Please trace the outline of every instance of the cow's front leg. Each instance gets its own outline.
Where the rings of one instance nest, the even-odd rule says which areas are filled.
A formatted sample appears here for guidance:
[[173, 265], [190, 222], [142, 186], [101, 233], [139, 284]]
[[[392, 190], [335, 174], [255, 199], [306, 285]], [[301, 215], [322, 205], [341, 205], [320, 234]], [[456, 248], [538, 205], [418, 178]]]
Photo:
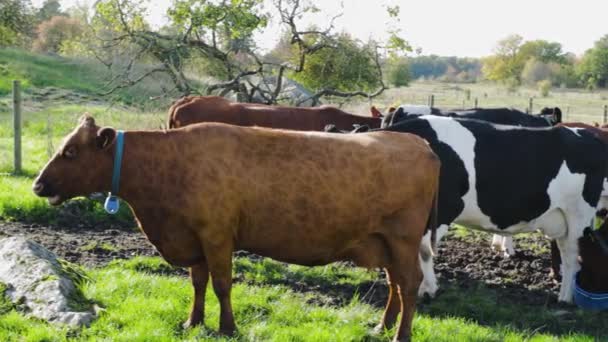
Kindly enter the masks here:
[[236, 330], [230, 297], [232, 282], [232, 257], [233, 245], [231, 240], [219, 242], [208, 242], [204, 244], [205, 253], [214, 291], [218, 299], [220, 306], [220, 316], [219, 333], [231, 336]]
[[194, 288], [194, 297], [191, 312], [188, 320], [184, 324], [184, 328], [188, 328], [200, 324], [204, 324], [205, 296], [206, 290], [209, 277], [209, 273], [206, 261], [205, 259], [201, 263], [190, 268], [190, 276], [193, 288]]

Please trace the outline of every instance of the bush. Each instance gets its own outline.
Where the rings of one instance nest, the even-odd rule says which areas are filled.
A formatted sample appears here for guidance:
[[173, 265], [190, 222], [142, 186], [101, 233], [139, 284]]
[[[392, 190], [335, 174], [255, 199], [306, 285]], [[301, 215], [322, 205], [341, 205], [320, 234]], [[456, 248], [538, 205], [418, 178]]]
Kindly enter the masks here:
[[531, 59], [526, 62], [523, 70], [521, 76], [522, 81], [528, 84], [532, 85], [537, 84], [541, 81], [550, 79], [552, 75], [552, 69], [548, 63], [544, 63], [535, 59]]
[[62, 16], [55, 16], [47, 21], [43, 22], [38, 26], [37, 31], [38, 35], [33, 44], [33, 50], [40, 52], [50, 52], [55, 53], [59, 52], [62, 42], [73, 39], [82, 35], [84, 31], [83, 25], [78, 20], [69, 18]]
[[387, 79], [389, 83], [396, 87], [407, 86], [409, 83], [411, 76], [409, 64], [406, 59], [399, 59], [390, 62], [387, 68]]
[[548, 96], [551, 89], [552, 84], [551, 81], [547, 80], [541, 80], [543, 81], [539, 81], [537, 84], [538, 89], [542, 97], [546, 97]]

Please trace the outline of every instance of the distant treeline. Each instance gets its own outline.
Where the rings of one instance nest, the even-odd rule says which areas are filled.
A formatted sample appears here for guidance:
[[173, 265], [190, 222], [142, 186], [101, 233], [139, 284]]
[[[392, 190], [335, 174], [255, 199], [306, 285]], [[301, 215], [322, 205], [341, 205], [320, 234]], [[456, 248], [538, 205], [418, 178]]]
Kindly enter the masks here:
[[409, 66], [412, 79], [428, 79], [452, 82], [476, 82], [482, 75], [482, 63], [480, 59], [472, 58], [446, 57], [434, 55], [422, 56], [411, 57], [407, 59]]

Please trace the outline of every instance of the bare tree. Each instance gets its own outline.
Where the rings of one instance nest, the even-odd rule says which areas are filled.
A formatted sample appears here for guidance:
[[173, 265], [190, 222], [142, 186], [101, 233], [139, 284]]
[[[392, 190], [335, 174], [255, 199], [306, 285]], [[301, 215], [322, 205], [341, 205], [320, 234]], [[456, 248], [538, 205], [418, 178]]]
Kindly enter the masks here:
[[[110, 59], [99, 57], [101, 61], [116, 74], [110, 80], [106, 94], [110, 94], [121, 88], [129, 87], [154, 74], [167, 74], [172, 81], [175, 90], [182, 95], [197, 93], [226, 95], [231, 92], [237, 93], [246, 102], [261, 102], [274, 105], [280, 100], [284, 85], [283, 80], [286, 73], [299, 73], [304, 71], [308, 57], [324, 49], [337, 49], [333, 22], [342, 15], [333, 16], [325, 29], [314, 29], [302, 30], [297, 20], [313, 8], [302, 0], [274, 0], [273, 4], [280, 17], [280, 24], [287, 30], [290, 43], [295, 52], [296, 59], [289, 61], [272, 61], [262, 56], [251, 40], [253, 30], [264, 25], [265, 17], [249, 8], [235, 8], [223, 7], [225, 15], [206, 22], [193, 10], [187, 9], [180, 12], [179, 1], [175, 3], [176, 8], [173, 13], [174, 20], [181, 29], [170, 34], [153, 31], [142, 25], [137, 26], [136, 13], [129, 0], [106, 0], [106, 11], [115, 14], [114, 23], [120, 27], [119, 33], [107, 38], [99, 38], [103, 49], [111, 49], [128, 45], [131, 51], [129, 58], [118, 68]], [[186, 62], [193, 56], [200, 56], [218, 63], [226, 75], [224, 80], [210, 85], [201, 91], [199, 86], [185, 75]], [[379, 82], [379, 88], [371, 93], [360, 91], [347, 92], [327, 87], [296, 103], [300, 105], [307, 101], [317, 104], [320, 98], [328, 96], [348, 98], [357, 96], [372, 98], [382, 93], [387, 88], [383, 82], [380, 60], [382, 47], [377, 45], [370, 55], [377, 70]], [[244, 35], [235, 35], [227, 32], [231, 17], [244, 16], [248, 25], [242, 28]], [[133, 66], [144, 62], [154, 65], [144, 71], [138, 70]], [[230, 2], [222, 1], [216, 6], [230, 6]], [[255, 4], [257, 0], [250, 0], [249, 5]]]

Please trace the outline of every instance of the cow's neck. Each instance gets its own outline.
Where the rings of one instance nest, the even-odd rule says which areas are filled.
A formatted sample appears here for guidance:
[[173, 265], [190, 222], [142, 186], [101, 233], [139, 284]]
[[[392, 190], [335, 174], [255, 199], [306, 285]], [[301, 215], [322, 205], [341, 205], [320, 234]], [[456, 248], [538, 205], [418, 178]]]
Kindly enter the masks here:
[[170, 174], [167, 170], [170, 166], [171, 162], [168, 158], [173, 159], [166, 146], [163, 142], [166, 133], [160, 132], [150, 132], [135, 131], [131, 132], [125, 132], [124, 143], [124, 152], [121, 166], [120, 183], [118, 192], [118, 196], [129, 203], [135, 209], [138, 207], [148, 207], [160, 202], [162, 196], [159, 189], [169, 189], [171, 184], [164, 184], [171, 180], [166, 179], [166, 175]]

